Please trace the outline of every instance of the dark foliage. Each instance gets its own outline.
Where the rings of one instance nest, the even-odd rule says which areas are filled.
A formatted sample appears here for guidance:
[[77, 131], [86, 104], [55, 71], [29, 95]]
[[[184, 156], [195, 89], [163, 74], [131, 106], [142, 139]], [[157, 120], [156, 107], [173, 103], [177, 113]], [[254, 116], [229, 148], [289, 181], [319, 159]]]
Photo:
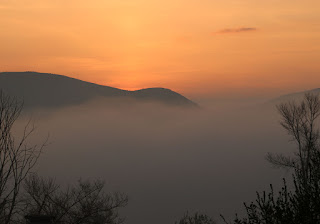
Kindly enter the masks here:
[[104, 190], [104, 182], [98, 180], [90, 182], [91, 181], [80, 181], [74, 186], [69, 186], [63, 189], [62, 187], [56, 184], [54, 180], [49, 178], [45, 179], [35, 175], [33, 175], [26, 179], [24, 187], [26, 193], [24, 200], [27, 215], [43, 215], [55, 217], [54, 218], [55, 223], [67, 224], [115, 224], [122, 223], [123, 219], [119, 216], [118, 211], [120, 208], [126, 206], [128, 199], [126, 195], [119, 193], [106, 193]]
[[204, 214], [194, 213], [196, 214], [191, 215], [188, 213], [186, 213], [180, 220], [179, 222], [175, 222], [175, 224], [215, 224], [215, 222], [208, 216]]
[[[246, 217], [242, 218], [236, 217], [232, 223], [239, 224], [315, 224], [320, 223], [320, 138], [317, 120], [320, 115], [320, 99], [318, 95], [306, 94], [304, 100], [299, 104], [293, 102], [281, 104], [277, 107], [282, 119], [280, 123], [282, 126], [292, 138], [292, 141], [296, 142], [297, 149], [292, 157], [288, 157], [281, 155], [276, 155], [268, 154], [267, 160], [278, 167], [292, 169], [293, 173], [293, 190], [289, 192], [285, 179], [282, 188], [276, 195], [271, 185], [270, 193], [257, 193], [257, 197], [256, 201], [249, 204], [245, 204], [246, 212]], [[226, 220], [222, 217], [226, 223]]]

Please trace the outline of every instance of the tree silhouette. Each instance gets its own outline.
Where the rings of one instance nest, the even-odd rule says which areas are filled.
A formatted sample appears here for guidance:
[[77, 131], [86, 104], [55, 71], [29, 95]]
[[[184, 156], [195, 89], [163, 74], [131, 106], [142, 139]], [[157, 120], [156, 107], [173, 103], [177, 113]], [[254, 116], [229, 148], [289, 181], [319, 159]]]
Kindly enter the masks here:
[[64, 191], [53, 179], [47, 178], [41, 178], [30, 171], [36, 164], [45, 144], [38, 146], [30, 146], [27, 142], [28, 138], [32, 135], [35, 129], [30, 121], [25, 127], [20, 141], [16, 141], [16, 138], [12, 134], [13, 127], [20, 115], [23, 107], [23, 102], [19, 101], [15, 98], [7, 95], [0, 90], [0, 224], [19, 223], [25, 223], [24, 215], [48, 215], [54, 218], [55, 223], [68, 224], [118, 224], [123, 222], [123, 219], [119, 216], [118, 209], [127, 205], [128, 197], [121, 193], [104, 193], [104, 181], [96, 180], [91, 182], [79, 180], [75, 186], [69, 185]]
[[54, 223], [71, 224], [115, 224], [122, 223], [123, 219], [119, 216], [118, 209], [127, 205], [128, 199], [126, 195], [119, 193], [104, 193], [104, 182], [99, 180], [91, 181], [93, 182], [80, 180], [75, 186], [69, 185], [65, 188], [63, 188], [57, 184], [55, 182], [52, 178], [42, 178], [37, 175], [31, 175], [26, 179], [24, 184], [25, 194], [24, 200], [26, 214], [31, 215], [44, 215], [54, 217]]
[[177, 222], [174, 223], [177, 224], [215, 224], [215, 222], [208, 216], [204, 214], [196, 213], [192, 215], [191, 216], [188, 212]]
[[6, 224], [11, 222], [13, 218], [17, 214], [18, 210], [19, 196], [21, 185], [26, 177], [37, 162], [44, 145], [39, 147], [35, 146], [28, 146], [27, 141], [34, 130], [34, 127], [28, 123], [25, 127], [21, 140], [17, 141], [12, 135], [12, 129], [20, 114], [23, 107], [23, 103], [14, 98], [7, 95], [2, 91], [0, 89], [0, 223]]
[[319, 133], [319, 129], [316, 122], [318, 117], [320, 116], [320, 100], [318, 95], [307, 93], [303, 101], [298, 104], [294, 102], [284, 103], [280, 104], [277, 108], [282, 118], [280, 123], [295, 143], [297, 148], [297, 149], [293, 156], [289, 157], [280, 154], [274, 155], [270, 153], [267, 156], [267, 160], [275, 166], [293, 168], [297, 177], [306, 188], [311, 184], [312, 179], [312, 175], [315, 169], [318, 170], [320, 165], [318, 162], [319, 154], [319, 141], [320, 137]]
[[[287, 132], [296, 146], [296, 150], [292, 156], [285, 156], [281, 154], [267, 154], [267, 160], [277, 167], [293, 169], [293, 183], [294, 189], [289, 192], [285, 179], [281, 190], [277, 193], [279, 194], [274, 193], [272, 185], [270, 187], [270, 192], [257, 193], [257, 197], [256, 201], [249, 204], [244, 204], [246, 209], [246, 218], [241, 218], [237, 217], [232, 223], [241, 224], [313, 224], [320, 223], [320, 140], [318, 120], [320, 113], [320, 99], [318, 95], [307, 93], [302, 102], [298, 103], [294, 102], [283, 103], [277, 106], [281, 119], [280, 123]], [[227, 224], [228, 222], [222, 217]]]

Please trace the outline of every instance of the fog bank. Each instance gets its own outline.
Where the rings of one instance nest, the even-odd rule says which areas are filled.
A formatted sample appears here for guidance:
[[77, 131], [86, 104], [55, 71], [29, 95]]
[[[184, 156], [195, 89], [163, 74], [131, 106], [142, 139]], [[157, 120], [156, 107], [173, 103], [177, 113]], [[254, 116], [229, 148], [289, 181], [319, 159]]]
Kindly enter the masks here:
[[[287, 136], [278, 123], [279, 118], [273, 106], [256, 103], [233, 103], [214, 102], [207, 105], [202, 105], [202, 109], [191, 109], [168, 107], [159, 104], [145, 103], [137, 105], [109, 107], [98, 100], [85, 105], [57, 110], [37, 111], [32, 113], [37, 129], [31, 141], [39, 143], [50, 133], [49, 143], [39, 161], [36, 171], [43, 175], [55, 177], [61, 183], [72, 182], [80, 178], [100, 178], [106, 181], [108, 190], [126, 192], [129, 197], [129, 204], [122, 212], [128, 224], [156, 224], [173, 223], [187, 211], [202, 211], [219, 220], [219, 214], [223, 213], [228, 217], [233, 217], [234, 213], [241, 211], [243, 202], [255, 199], [255, 192], [269, 188], [269, 183], [280, 185], [282, 177], [287, 175], [282, 171], [274, 169], [264, 159], [266, 152], [289, 152], [291, 146]], [[22, 118], [17, 127], [17, 131], [26, 120]]]

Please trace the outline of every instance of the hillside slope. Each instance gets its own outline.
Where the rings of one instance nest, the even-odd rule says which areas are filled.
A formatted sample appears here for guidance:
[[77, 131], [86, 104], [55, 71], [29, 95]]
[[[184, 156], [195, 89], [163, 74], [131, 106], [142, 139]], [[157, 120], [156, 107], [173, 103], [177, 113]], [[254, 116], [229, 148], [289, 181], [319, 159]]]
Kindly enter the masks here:
[[126, 101], [123, 99], [135, 99], [141, 101], [153, 101], [163, 103], [169, 105], [193, 107], [197, 106], [196, 104], [183, 96], [171, 90], [163, 88], [151, 88], [134, 91], [123, 90], [107, 86], [100, 85], [83, 81], [65, 76], [45, 73], [29, 72], [2, 72], [0, 75], [0, 88], [9, 94], [24, 100], [26, 108], [35, 107], [57, 107], [75, 105], [81, 104], [99, 97], [103, 97], [116, 99], [117, 102]]

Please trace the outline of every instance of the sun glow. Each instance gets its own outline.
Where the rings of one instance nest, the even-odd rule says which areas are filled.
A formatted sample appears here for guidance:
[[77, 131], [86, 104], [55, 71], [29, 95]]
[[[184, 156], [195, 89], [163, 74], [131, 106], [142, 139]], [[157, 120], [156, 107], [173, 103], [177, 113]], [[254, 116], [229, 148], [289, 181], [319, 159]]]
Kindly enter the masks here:
[[134, 89], [146, 87], [161, 86], [181, 91], [186, 94], [194, 95], [200, 92], [204, 94], [240, 94], [229, 89], [245, 92], [249, 87], [254, 92], [260, 90], [272, 92], [315, 87], [314, 83], [320, 81], [319, 70], [320, 47], [318, 43], [320, 38], [320, 2], [316, 0], [298, 1], [261, 1], [245, 0], [240, 2], [228, 1], [198, 1], [192, 0], [187, 2], [179, 0], [151, 1], [142, 0], [132, 1], [101, 0], [87, 1], [66, 1], [32, 0], [25, 4], [14, 1], [6, 1], [0, 4], [0, 30], [5, 31], [0, 34], [0, 58], [2, 71], [22, 71], [29, 70], [62, 74], [89, 81], [127, 89]]

